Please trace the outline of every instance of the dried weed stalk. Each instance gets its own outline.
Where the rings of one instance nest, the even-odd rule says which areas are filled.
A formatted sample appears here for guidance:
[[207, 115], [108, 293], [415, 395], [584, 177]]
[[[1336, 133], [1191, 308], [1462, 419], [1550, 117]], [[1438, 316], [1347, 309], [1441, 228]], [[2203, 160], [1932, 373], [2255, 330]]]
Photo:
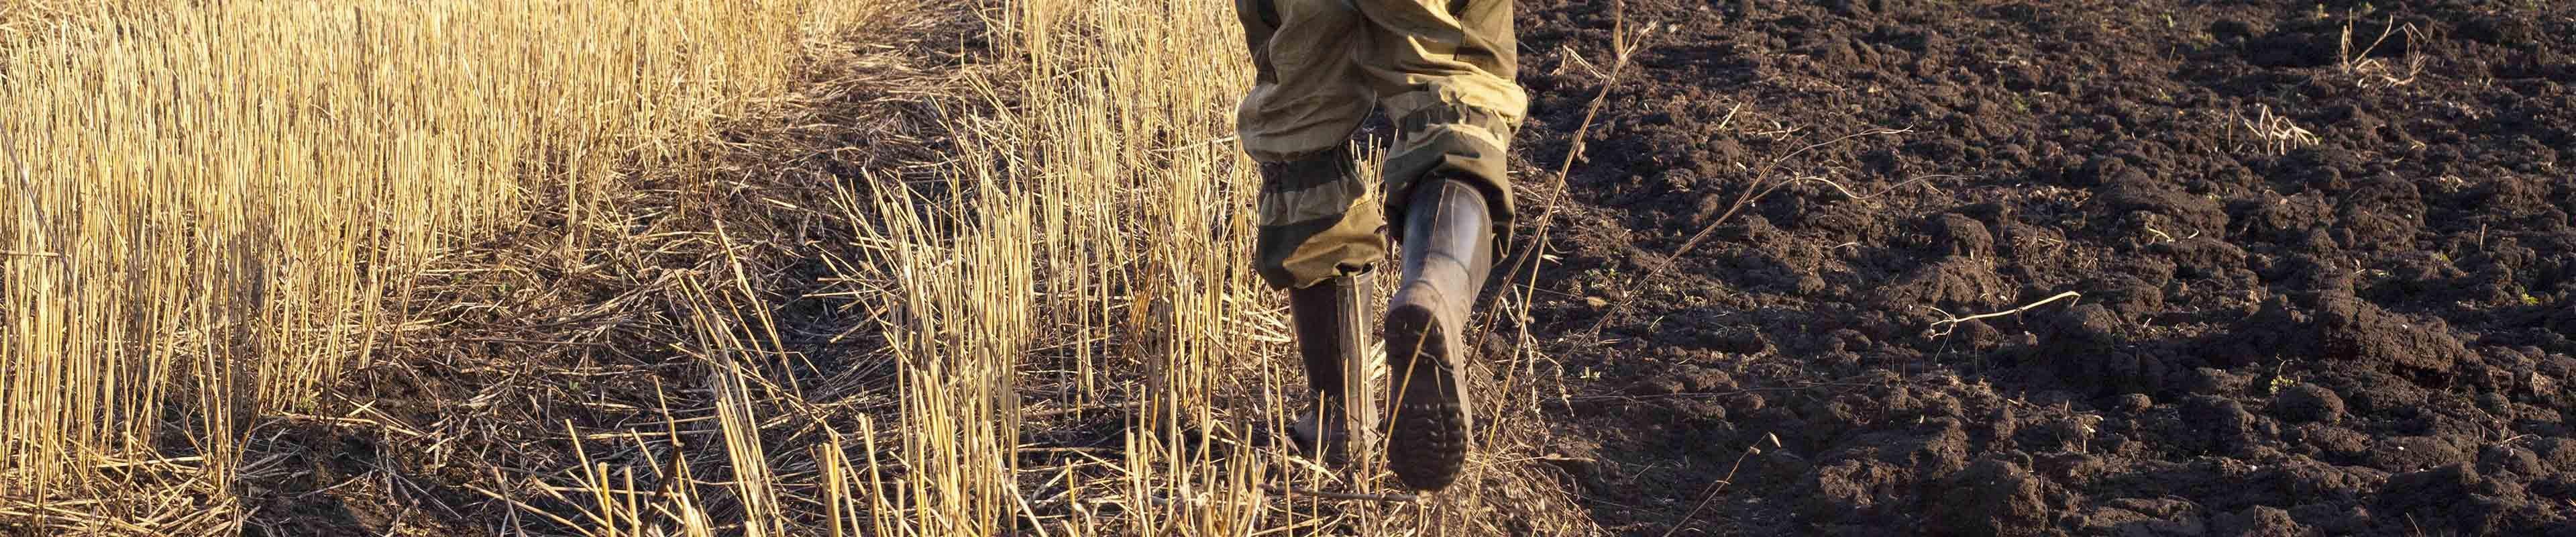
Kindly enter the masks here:
[[[2353, 29], [2349, 21], [2342, 29], [2338, 42], [2338, 67], [2343, 74], [2355, 77], [2364, 88], [2392, 88], [2413, 83], [2421, 73], [2425, 64], [2425, 57], [2416, 50], [2420, 30], [2412, 23], [2400, 25], [2394, 22], [2393, 16], [2384, 27], [2382, 32], [2368, 45], [2357, 51], [2353, 50], [2354, 40]], [[2394, 35], [2403, 35], [2405, 52], [2401, 65], [2369, 56]]]

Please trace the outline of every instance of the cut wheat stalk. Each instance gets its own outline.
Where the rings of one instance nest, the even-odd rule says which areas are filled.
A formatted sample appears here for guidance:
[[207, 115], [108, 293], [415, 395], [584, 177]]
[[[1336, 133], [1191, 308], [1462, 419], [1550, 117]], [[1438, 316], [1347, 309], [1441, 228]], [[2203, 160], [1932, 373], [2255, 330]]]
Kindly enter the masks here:
[[2022, 305], [2008, 310], [1958, 317], [1936, 307], [1925, 306], [1947, 318], [1935, 320], [1926, 326], [1925, 333], [1932, 337], [1944, 337], [1949, 335], [1958, 324], [1976, 320], [2014, 315], [2026, 312], [2034, 308], [2064, 299], [2081, 298], [2080, 294], [2073, 291], [2066, 291], [2031, 303]]
[[1383, 503], [1405, 503], [1417, 501], [1417, 495], [1392, 493], [1384, 494], [1336, 492], [1273, 484], [1263, 484], [1261, 488], [1272, 493], [1286, 495], [1309, 496], [1336, 500], [1357, 501], [1367, 501]]

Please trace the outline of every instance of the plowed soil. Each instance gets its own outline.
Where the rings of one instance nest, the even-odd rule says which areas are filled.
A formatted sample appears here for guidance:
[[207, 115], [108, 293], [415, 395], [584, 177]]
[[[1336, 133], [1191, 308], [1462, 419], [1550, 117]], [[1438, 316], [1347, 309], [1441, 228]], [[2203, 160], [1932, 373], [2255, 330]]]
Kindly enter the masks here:
[[2576, 534], [2576, 227], [2576, 4], [2544, 1], [2242, 1], [1628, 0], [1628, 29], [1648, 42], [1611, 91], [1559, 196], [1553, 172], [1612, 64], [1610, 1], [1531, 0], [1520, 3], [1524, 82], [1538, 99], [1520, 141], [1528, 208], [1556, 207], [1529, 319], [1495, 332], [1524, 332], [1563, 368], [1567, 394], [1544, 404], [1561, 422], [1556, 454], [1601, 524], [1630, 535], [1810, 534], [2115, 535]]

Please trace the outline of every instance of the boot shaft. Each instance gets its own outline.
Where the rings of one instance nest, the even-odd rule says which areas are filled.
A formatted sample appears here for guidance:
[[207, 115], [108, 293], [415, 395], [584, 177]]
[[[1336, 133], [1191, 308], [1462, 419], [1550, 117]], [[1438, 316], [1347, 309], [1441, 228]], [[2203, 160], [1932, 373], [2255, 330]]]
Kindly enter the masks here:
[[1400, 249], [1402, 280], [1395, 298], [1400, 305], [1408, 299], [1437, 302], [1450, 321], [1462, 321], [1476, 300], [1494, 264], [1493, 222], [1484, 192], [1464, 182], [1444, 179], [1418, 187], [1408, 204]]
[[1337, 398], [1348, 391], [1345, 370], [1360, 364], [1371, 324], [1367, 310], [1368, 296], [1372, 289], [1370, 273], [1360, 273], [1329, 278], [1304, 288], [1289, 290], [1291, 322], [1311, 387], [1318, 393]]

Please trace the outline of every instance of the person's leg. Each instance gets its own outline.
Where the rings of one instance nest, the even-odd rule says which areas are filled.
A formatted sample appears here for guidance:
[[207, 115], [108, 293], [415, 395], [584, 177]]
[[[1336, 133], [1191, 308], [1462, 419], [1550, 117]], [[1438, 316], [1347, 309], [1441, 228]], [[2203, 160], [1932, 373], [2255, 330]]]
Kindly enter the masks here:
[[1343, 367], [1360, 359], [1367, 330], [1362, 306], [1370, 289], [1364, 276], [1385, 254], [1384, 222], [1378, 203], [1369, 199], [1348, 146], [1350, 136], [1375, 103], [1352, 63], [1349, 36], [1359, 29], [1358, 15], [1339, 0], [1238, 0], [1237, 7], [1256, 67], [1256, 83], [1238, 109], [1239, 142], [1259, 165], [1262, 183], [1257, 202], [1256, 270], [1266, 283], [1289, 293], [1291, 319], [1311, 387], [1318, 395], [1319, 406], [1302, 417], [1293, 433], [1312, 452], [1334, 461], [1341, 455], [1345, 417], [1341, 402], [1346, 391]]
[[1330, 277], [1361, 272], [1385, 256], [1384, 218], [1377, 204], [1364, 203], [1368, 187], [1360, 179], [1348, 147], [1349, 137], [1374, 106], [1372, 93], [1353, 64], [1351, 35], [1359, 31], [1361, 19], [1340, 0], [1238, 0], [1237, 6], [1256, 68], [1255, 84], [1238, 108], [1238, 138], [1245, 151], [1261, 165], [1262, 186], [1257, 203], [1257, 272], [1275, 289], [1301, 289]]
[[1401, 219], [1416, 186], [1437, 178], [1464, 181], [1477, 187], [1486, 197], [1499, 230], [1507, 224], [1514, 205], [1506, 172], [1509, 141], [1526, 115], [1528, 96], [1515, 81], [1518, 58], [1512, 24], [1512, 0], [1357, 0], [1372, 33], [1357, 61], [1379, 99], [1380, 110], [1398, 127], [1398, 135], [1381, 171], [1390, 216]]
[[1525, 113], [1527, 97], [1514, 82], [1516, 67], [1510, 0], [1357, 0], [1372, 30], [1359, 62], [1399, 131], [1383, 172], [1390, 212], [1402, 221], [1401, 280], [1384, 319], [1391, 371], [1388, 398], [1392, 409], [1387, 447], [1388, 464], [1410, 488], [1443, 489], [1457, 479], [1473, 424], [1465, 372], [1471, 344], [1463, 339], [1465, 326], [1493, 264], [1496, 232], [1507, 228], [1512, 208], [1510, 184], [1506, 174], [1508, 141]]

